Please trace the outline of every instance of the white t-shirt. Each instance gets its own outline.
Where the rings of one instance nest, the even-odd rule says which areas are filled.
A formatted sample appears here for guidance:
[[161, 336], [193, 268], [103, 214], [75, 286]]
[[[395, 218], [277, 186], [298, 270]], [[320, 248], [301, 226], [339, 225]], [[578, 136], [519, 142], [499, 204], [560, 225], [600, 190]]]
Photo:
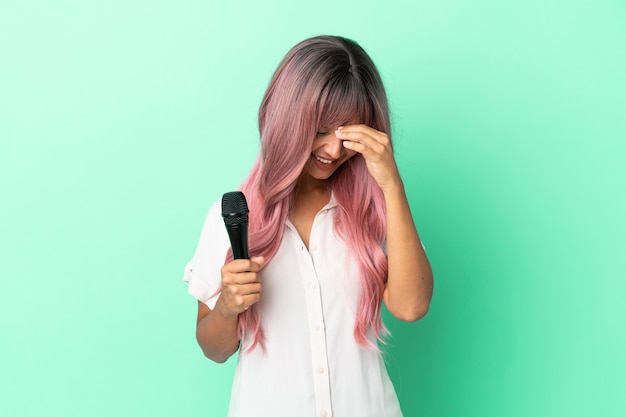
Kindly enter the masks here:
[[[261, 272], [262, 297], [258, 304], [261, 323], [264, 333], [265, 351], [259, 346], [249, 353], [239, 353], [230, 400], [229, 417], [402, 417], [398, 400], [380, 353], [360, 346], [356, 343], [353, 334], [361, 289], [358, 266], [343, 241], [336, 236], [333, 226], [333, 216], [337, 206], [332, 196], [330, 201], [314, 218], [308, 251], [294, 226], [287, 221], [280, 246], [274, 257]], [[213, 309], [217, 298], [215, 294], [221, 285], [220, 271], [230, 244], [220, 212], [221, 205], [217, 201], [208, 213], [195, 255], [187, 265], [184, 279], [189, 285], [189, 293]], [[251, 334], [247, 334], [242, 342], [244, 349], [250, 342]], [[375, 338], [371, 330], [367, 337], [375, 344]]]

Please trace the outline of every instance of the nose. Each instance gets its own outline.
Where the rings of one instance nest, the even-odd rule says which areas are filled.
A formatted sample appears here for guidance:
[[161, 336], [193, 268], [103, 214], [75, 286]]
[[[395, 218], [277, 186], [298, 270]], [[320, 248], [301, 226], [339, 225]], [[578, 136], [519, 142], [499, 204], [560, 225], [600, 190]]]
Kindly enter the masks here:
[[332, 158], [338, 159], [341, 155], [343, 148], [342, 140], [337, 137], [333, 130], [333, 132], [327, 135], [327, 140], [324, 147], [325, 152]]

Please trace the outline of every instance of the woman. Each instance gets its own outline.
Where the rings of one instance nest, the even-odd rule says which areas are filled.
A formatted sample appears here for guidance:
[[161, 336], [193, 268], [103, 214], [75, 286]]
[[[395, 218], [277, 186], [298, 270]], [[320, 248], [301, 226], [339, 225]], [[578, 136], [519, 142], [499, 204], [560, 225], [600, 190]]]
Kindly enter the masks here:
[[415, 322], [427, 313], [433, 288], [432, 273], [412, 219], [404, 188], [392, 153], [388, 104], [380, 76], [369, 56], [353, 41], [339, 37], [321, 36], [305, 40], [290, 50], [276, 70], [259, 109], [261, 153], [241, 189], [248, 198], [251, 260], [232, 260], [218, 202], [210, 210], [194, 257], [187, 266], [185, 277], [191, 294], [198, 298], [197, 339], [205, 355], [216, 362], [224, 362], [241, 347], [232, 390], [229, 415], [233, 417], [401, 416], [400, 407], [377, 344], [384, 332], [380, 317], [382, 300], [395, 318]]

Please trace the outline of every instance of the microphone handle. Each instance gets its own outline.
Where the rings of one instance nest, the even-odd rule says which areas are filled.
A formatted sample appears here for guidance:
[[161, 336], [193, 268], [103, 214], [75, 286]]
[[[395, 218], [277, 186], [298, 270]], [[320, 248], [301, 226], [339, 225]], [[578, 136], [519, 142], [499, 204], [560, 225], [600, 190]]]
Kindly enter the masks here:
[[248, 248], [248, 223], [242, 223], [240, 224], [232, 225], [228, 225], [226, 228], [230, 239], [233, 256], [233, 259], [249, 259]]

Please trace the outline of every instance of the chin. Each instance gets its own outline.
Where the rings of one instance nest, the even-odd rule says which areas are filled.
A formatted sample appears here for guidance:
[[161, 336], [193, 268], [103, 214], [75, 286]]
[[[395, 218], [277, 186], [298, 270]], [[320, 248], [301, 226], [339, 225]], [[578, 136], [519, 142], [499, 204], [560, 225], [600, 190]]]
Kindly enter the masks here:
[[334, 173], [334, 171], [330, 173], [329, 173], [309, 172], [309, 177], [310, 177], [316, 180], [324, 181], [329, 179]]

